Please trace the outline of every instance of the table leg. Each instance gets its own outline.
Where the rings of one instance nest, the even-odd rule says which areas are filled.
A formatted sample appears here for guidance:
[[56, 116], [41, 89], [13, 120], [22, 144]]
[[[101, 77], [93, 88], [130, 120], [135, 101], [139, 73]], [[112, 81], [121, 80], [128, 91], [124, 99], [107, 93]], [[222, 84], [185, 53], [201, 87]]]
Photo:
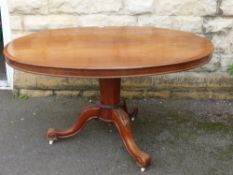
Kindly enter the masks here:
[[142, 169], [142, 170], [151, 164], [151, 160], [150, 156], [146, 153], [140, 150], [136, 144], [133, 138], [130, 125], [131, 126], [130, 115], [137, 114], [137, 107], [131, 114], [128, 109], [125, 101], [121, 102], [120, 97], [121, 79], [119, 78], [112, 79], [99, 79], [100, 93], [100, 104], [88, 106], [82, 111], [79, 117], [73, 126], [67, 129], [62, 131], [58, 131], [55, 129], [49, 129], [47, 134], [48, 138], [51, 143], [59, 138], [67, 138], [75, 135], [85, 126], [88, 121], [92, 119], [97, 118], [105, 122], [110, 122], [115, 124], [127, 149], [129, 153], [136, 162]]
[[146, 153], [140, 150], [136, 144], [133, 138], [130, 125], [131, 125], [131, 122], [129, 116], [124, 110], [120, 109], [115, 109], [114, 111], [113, 109], [113, 114], [112, 118], [114, 122], [114, 123], [118, 129], [120, 134], [127, 149], [129, 153], [136, 162], [140, 167], [146, 167], [150, 165], [151, 161], [151, 160], [150, 156]]
[[53, 128], [50, 128], [48, 131], [47, 136], [51, 144], [52, 143], [59, 138], [66, 138], [71, 137], [75, 135], [86, 125], [89, 120], [96, 118], [98, 118], [100, 114], [100, 107], [97, 105], [92, 105], [85, 107], [82, 111], [79, 117], [72, 127], [69, 128], [65, 130], [59, 131]]

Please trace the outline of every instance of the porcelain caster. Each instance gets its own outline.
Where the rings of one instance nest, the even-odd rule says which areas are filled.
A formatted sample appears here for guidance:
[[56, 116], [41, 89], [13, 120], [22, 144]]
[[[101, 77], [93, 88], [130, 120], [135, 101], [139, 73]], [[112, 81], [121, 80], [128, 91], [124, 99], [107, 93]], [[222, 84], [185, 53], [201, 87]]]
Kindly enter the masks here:
[[54, 141], [53, 140], [49, 140], [49, 144], [52, 145], [53, 145]]
[[138, 108], [134, 108], [134, 109], [130, 114], [132, 123], [133, 122], [136, 120], [138, 113]]
[[141, 172], [145, 172], [146, 168], [141, 168], [141, 170], [140, 168]]

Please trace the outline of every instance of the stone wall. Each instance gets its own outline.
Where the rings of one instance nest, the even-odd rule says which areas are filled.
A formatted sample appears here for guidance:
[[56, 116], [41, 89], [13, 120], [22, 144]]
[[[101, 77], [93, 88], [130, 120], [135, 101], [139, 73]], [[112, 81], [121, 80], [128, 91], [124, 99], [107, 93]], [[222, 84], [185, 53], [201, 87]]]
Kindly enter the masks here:
[[[26, 0], [8, 0], [10, 12], [10, 19], [13, 39], [39, 30], [57, 28], [92, 26], [147, 26], [162, 27], [194, 32], [211, 40], [215, 46], [215, 50], [213, 58], [209, 64], [197, 69], [192, 70], [187, 72], [168, 75], [129, 79], [125, 79], [123, 84], [124, 86], [123, 96], [132, 97], [190, 98], [203, 99], [233, 99], [233, 77], [230, 77], [226, 72], [228, 65], [233, 63], [233, 0]], [[86, 96], [88, 97], [96, 95], [97, 84], [95, 80], [59, 78], [53, 78], [28, 74], [16, 71], [14, 76], [15, 82], [14, 88], [17, 94], [33, 96], [49, 95]]]

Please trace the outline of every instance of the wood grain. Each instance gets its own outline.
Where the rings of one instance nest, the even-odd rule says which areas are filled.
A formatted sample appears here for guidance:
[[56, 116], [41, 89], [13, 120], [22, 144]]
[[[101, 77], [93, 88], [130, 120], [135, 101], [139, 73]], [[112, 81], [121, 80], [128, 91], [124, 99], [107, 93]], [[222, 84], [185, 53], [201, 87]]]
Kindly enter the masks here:
[[14, 40], [5, 47], [4, 54], [9, 64], [16, 68], [28, 72], [55, 76], [76, 77], [86, 77], [107, 78], [154, 74], [175, 72], [190, 69], [201, 65], [209, 61], [213, 50], [213, 45], [207, 40], [191, 33], [158, 28], [140, 27], [107, 27], [103, 28], [91, 27], [86, 28], [62, 29], [43, 31], [39, 32]]

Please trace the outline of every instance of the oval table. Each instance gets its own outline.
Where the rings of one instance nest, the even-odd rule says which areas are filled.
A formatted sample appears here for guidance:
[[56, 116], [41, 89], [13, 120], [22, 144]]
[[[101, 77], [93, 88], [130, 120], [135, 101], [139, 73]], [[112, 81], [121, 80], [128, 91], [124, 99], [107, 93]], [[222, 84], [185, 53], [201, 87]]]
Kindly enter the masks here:
[[105, 122], [111, 122], [115, 124], [120, 134], [126, 148], [132, 157], [141, 168], [142, 172], [151, 163], [151, 159], [149, 155], [138, 148], [132, 135], [131, 128], [131, 118], [137, 114], [137, 107], [133, 110], [128, 110], [125, 100], [121, 100], [120, 96], [121, 80], [122, 77], [130, 77], [169, 73], [187, 70], [193, 68], [200, 66], [206, 63], [210, 60], [213, 49], [213, 45], [207, 40], [191, 33], [150, 27], [106, 27], [104, 28], [92, 27], [86, 28], [78, 28], [50, 30], [38, 32], [17, 39], [8, 44], [4, 49], [4, 54], [8, 63], [16, 69], [31, 73], [62, 77], [98, 78], [100, 91], [100, 104], [91, 105], [84, 108], [73, 126], [65, 130], [61, 131], [54, 129], [49, 129], [47, 135], [51, 145], [57, 138], [67, 138], [75, 135], [82, 129], [89, 120], [97, 118]]

